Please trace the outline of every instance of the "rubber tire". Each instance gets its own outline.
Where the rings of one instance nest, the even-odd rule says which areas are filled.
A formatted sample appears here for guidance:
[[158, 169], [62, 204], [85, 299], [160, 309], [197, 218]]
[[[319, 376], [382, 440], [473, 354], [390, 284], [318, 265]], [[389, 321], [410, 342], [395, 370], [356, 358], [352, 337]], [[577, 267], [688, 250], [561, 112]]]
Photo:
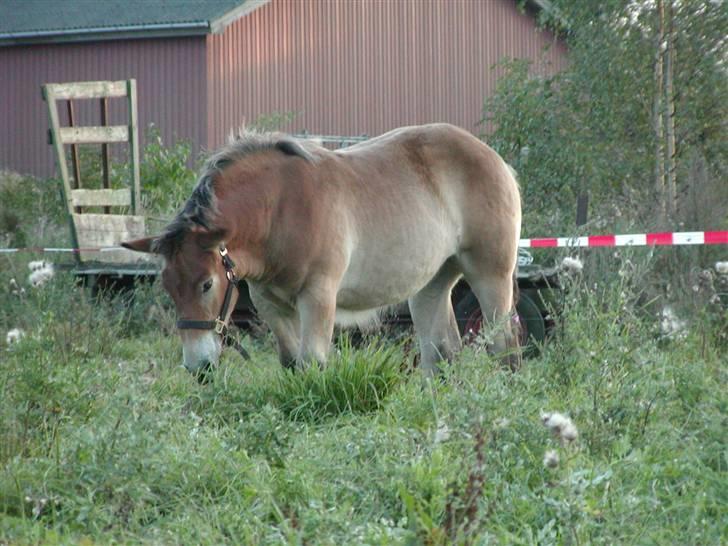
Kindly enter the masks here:
[[[532, 353], [536, 347], [535, 343], [542, 343], [546, 336], [546, 325], [540, 309], [528, 295], [521, 293], [516, 308], [522, 328], [520, 343], [527, 353]], [[473, 292], [469, 291], [457, 304], [454, 309], [455, 314], [461, 336], [465, 336], [467, 330], [471, 329], [477, 332], [482, 321], [482, 313], [478, 302]], [[478, 323], [478, 328], [472, 328], [473, 323]]]

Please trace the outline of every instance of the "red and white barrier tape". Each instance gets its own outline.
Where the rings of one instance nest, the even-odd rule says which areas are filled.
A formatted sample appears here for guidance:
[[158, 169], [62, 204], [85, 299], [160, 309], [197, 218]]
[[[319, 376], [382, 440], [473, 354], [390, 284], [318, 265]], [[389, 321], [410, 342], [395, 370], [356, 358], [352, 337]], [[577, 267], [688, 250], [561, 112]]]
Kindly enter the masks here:
[[[519, 248], [580, 247], [609, 247], [632, 246], [667, 246], [690, 245], [707, 245], [728, 244], [728, 231], [700, 231], [698, 232], [675, 232], [611, 235], [599, 235], [576, 237], [539, 238], [521, 239], [519, 243]], [[51, 248], [37, 247], [15, 248], [0, 248], [0, 253], [34, 252], [43, 253], [71, 253], [76, 254], [82, 252], [107, 252], [125, 250], [121, 247], [113, 246], [111, 247], [74, 248]]]
[[521, 239], [518, 247], [525, 248], [572, 247], [609, 247], [632, 246], [663, 246], [728, 244], [728, 231], [701, 231], [697, 232], [674, 232], [616, 235], [600, 235], [576, 237], [541, 238]]
[[68, 253], [77, 254], [83, 252], [110, 252], [112, 251], [127, 250], [122, 247], [113, 246], [115, 247], [102, 247], [80, 248], [65, 248], [43, 247], [4, 248], [0, 248], [0, 254], [5, 253], [32, 252], [39, 253]]

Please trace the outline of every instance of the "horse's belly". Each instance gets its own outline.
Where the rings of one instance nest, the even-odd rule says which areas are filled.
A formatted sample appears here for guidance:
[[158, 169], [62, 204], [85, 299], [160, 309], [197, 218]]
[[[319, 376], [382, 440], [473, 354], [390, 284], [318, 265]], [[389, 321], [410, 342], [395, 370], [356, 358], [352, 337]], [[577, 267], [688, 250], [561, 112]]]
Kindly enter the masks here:
[[404, 301], [426, 286], [439, 270], [444, 262], [454, 253], [455, 249], [443, 239], [438, 244], [431, 240], [429, 245], [393, 245], [377, 252], [367, 252], [365, 248], [355, 250], [353, 254], [337, 295], [337, 307], [354, 311], [384, 307]]

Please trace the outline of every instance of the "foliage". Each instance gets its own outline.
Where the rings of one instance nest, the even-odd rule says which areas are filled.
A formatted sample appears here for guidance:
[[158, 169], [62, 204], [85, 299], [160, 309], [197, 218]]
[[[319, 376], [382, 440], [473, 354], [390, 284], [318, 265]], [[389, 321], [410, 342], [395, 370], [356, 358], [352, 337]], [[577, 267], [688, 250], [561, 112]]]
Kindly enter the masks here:
[[[657, 16], [654, 2], [645, 3], [628, 0], [597, 1], [554, 0], [542, 14], [544, 24], [558, 31], [569, 47], [569, 67], [550, 78], [538, 75], [542, 70], [523, 61], [505, 61], [506, 76], [499, 81], [495, 94], [484, 103], [484, 120], [496, 127], [487, 140], [517, 169], [523, 189], [525, 208], [524, 229], [534, 235], [572, 229], [576, 194], [589, 193], [595, 227], [616, 230], [625, 224], [642, 230], [656, 227], [654, 170], [656, 138], [653, 128], [654, 78]], [[674, 74], [677, 144], [677, 171], [680, 208], [668, 228], [719, 229], [728, 222], [728, 190], [724, 181], [728, 164], [728, 149], [721, 135], [728, 116], [723, 96], [728, 85], [725, 69], [725, 29], [728, 24], [728, 14], [720, 2], [673, 2], [677, 52]], [[710, 201], [698, 199], [696, 195], [711, 195]]]
[[28, 176], [24, 176], [0, 170], [0, 247], [22, 247], [26, 245], [39, 246], [45, 244], [55, 244], [64, 242], [68, 238], [59, 236], [67, 226], [64, 203], [59, 192], [59, 182], [55, 180], [43, 180]]
[[274, 112], [267, 114], [261, 114], [251, 123], [246, 125], [246, 128], [251, 130], [264, 132], [265, 131], [274, 131], [283, 129], [298, 117], [299, 112], [293, 111], [285, 111], [283, 112]]
[[196, 179], [196, 173], [190, 164], [192, 162], [191, 143], [187, 141], [177, 141], [169, 146], [164, 146], [159, 129], [152, 125], [148, 130], [146, 136], [146, 144], [140, 169], [140, 176], [142, 184], [142, 200], [145, 211], [152, 216], [157, 215], [169, 216], [172, 212], [180, 208], [183, 203], [190, 195]]
[[[399, 368], [405, 348], [378, 343], [357, 351], [344, 342], [327, 369], [293, 374], [278, 367], [271, 339], [244, 340], [254, 359], [244, 363], [234, 351], [226, 351], [210, 385], [202, 387], [179, 366], [181, 351], [167, 303], [156, 284], [141, 291], [131, 303], [108, 297], [96, 298], [61, 272], [43, 287], [16, 294], [7, 289], [10, 275], [22, 281], [26, 264], [6, 258], [0, 273], [0, 333], [19, 325], [27, 334], [19, 343], [0, 346], [0, 534], [9, 543], [134, 543], [499, 544], [723, 543], [726, 496], [724, 426], [725, 345], [719, 343], [720, 322], [684, 309], [676, 310], [687, 326], [678, 337], [662, 333], [656, 305], [644, 297], [641, 279], [652, 274], [653, 263], [604, 254], [601, 261], [587, 262], [582, 275], [562, 280], [569, 287], [558, 335], [516, 375], [502, 369], [484, 353], [468, 348], [444, 372], [442, 380], [428, 385]], [[580, 432], [575, 442], [561, 443], [540, 423], [542, 410], [568, 413]], [[543, 466], [545, 451], [558, 453], [556, 466]], [[607, 260], [620, 274], [604, 274]]]

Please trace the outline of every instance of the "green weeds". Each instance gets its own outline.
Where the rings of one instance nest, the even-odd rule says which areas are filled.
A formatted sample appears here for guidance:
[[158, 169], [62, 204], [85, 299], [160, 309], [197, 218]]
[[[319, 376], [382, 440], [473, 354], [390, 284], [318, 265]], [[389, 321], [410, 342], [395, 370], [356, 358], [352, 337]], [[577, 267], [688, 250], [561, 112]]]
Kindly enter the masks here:
[[[653, 298], [645, 296], [637, 279], [648, 271], [595, 278], [588, 269], [568, 282], [558, 334], [516, 374], [504, 371], [485, 352], [469, 347], [443, 371], [443, 380], [428, 385], [406, 369], [411, 357], [403, 347], [378, 341], [357, 349], [345, 340], [337, 346], [327, 367], [293, 373], [279, 368], [271, 338], [243, 340], [254, 358], [246, 363], [233, 351], [225, 351], [210, 386], [201, 387], [180, 367], [181, 353], [170, 310], [157, 285], [143, 287], [134, 298], [93, 297], [62, 272], [37, 290], [25, 283], [24, 263], [8, 261], [0, 274], [1, 332], [21, 326], [26, 337], [0, 349], [0, 540], [15, 544], [139, 543], [260, 544], [508, 544], [724, 543], [726, 538], [725, 355], [715, 329], [723, 327], [712, 314], [679, 314], [686, 326], [679, 336], [664, 335]], [[542, 424], [542, 412], [559, 412], [571, 419], [579, 435], [567, 442]], [[10, 275], [26, 289], [22, 295], [7, 288]]]

